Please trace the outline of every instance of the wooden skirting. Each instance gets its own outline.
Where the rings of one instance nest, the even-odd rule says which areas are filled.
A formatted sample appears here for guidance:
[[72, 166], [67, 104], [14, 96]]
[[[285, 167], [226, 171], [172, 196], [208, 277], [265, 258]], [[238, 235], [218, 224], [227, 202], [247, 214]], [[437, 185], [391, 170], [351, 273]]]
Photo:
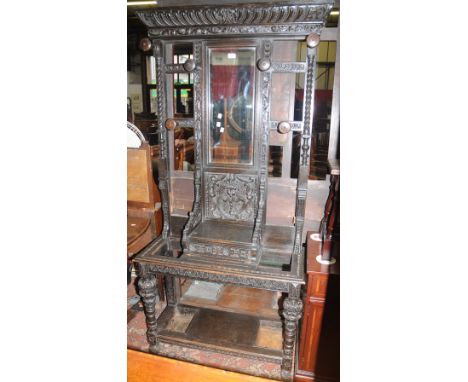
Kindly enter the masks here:
[[127, 352], [127, 382], [195, 382], [199, 381], [206, 382], [278, 382], [273, 380], [236, 373], [213, 368], [180, 361], [128, 349]]

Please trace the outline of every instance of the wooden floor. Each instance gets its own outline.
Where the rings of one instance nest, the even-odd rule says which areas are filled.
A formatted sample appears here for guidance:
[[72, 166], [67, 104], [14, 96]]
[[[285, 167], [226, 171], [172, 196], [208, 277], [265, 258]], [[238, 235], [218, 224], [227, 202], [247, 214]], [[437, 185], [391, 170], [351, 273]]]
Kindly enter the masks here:
[[127, 382], [185, 382], [224, 382], [278, 382], [273, 380], [240, 374], [185, 362], [127, 349]]

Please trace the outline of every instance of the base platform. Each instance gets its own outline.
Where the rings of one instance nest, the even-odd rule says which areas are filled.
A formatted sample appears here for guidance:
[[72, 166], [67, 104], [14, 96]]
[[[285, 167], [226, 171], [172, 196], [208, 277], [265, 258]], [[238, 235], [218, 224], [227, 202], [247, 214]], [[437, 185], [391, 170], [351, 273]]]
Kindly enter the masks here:
[[[282, 357], [282, 324], [280, 320], [263, 319], [256, 316], [222, 311], [220, 310], [179, 304], [175, 306], [168, 306], [158, 319], [158, 341], [164, 343], [175, 344], [194, 348], [203, 349], [276, 363], [281, 363]], [[151, 352], [158, 353], [157, 349], [150, 348]]]

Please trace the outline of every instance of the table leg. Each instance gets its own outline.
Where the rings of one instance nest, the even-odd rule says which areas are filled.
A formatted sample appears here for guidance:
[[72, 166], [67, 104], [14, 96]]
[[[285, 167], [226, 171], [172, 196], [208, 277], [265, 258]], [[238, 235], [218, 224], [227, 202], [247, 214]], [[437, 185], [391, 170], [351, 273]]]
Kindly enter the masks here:
[[296, 344], [297, 331], [298, 327], [298, 322], [302, 316], [303, 308], [303, 303], [300, 298], [300, 285], [291, 285], [288, 296], [285, 299], [283, 303], [283, 310], [282, 314], [284, 318], [283, 354], [283, 359], [281, 367], [281, 376], [284, 381], [292, 381], [293, 377], [293, 372], [294, 356]]
[[150, 345], [150, 349], [157, 346], [157, 326], [156, 309], [157, 283], [157, 279], [155, 275], [151, 273], [143, 271], [140, 276], [138, 281], [139, 293], [143, 303], [147, 326], [147, 338]]

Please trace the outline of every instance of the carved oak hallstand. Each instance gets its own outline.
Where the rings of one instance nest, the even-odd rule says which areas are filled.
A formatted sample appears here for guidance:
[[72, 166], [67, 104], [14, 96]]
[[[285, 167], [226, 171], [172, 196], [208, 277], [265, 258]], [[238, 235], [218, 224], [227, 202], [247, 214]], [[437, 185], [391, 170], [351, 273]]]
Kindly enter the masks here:
[[[161, 343], [173, 344], [281, 363], [281, 379], [292, 381], [298, 324], [302, 315], [303, 305], [300, 294], [304, 280], [304, 259], [303, 234], [312, 129], [316, 50], [324, 24], [333, 4], [331, 0], [254, 1], [244, 4], [240, 1], [208, 2], [183, 1], [158, 2], [162, 7], [136, 12], [147, 28], [156, 61], [158, 107], [159, 157], [158, 170], [164, 220], [162, 234], [145, 248], [134, 260], [139, 273], [138, 289], [144, 305], [148, 329], [147, 336], [151, 352], [161, 354]], [[208, 307], [190, 306], [180, 301], [176, 288], [178, 278], [207, 281], [285, 293], [281, 304], [283, 335], [282, 349], [275, 349], [253, 343], [260, 320], [233, 312], [216, 312]], [[294, 224], [289, 226], [268, 225], [266, 219], [268, 179], [269, 137], [272, 130], [282, 134], [301, 133], [301, 142]], [[194, 129], [195, 160], [193, 208], [183, 226], [171, 215], [171, 192], [173, 172], [169, 164], [173, 129], [187, 125]], [[272, 81], [274, 73], [303, 73], [305, 77], [303, 121], [276, 121], [271, 118]], [[173, 73], [189, 73], [193, 79], [193, 118], [175, 119], [173, 100]], [[307, 58], [305, 62], [277, 62], [273, 55], [277, 42], [307, 40]], [[167, 306], [160, 316], [156, 317], [155, 306], [159, 275], [164, 275]], [[194, 56], [181, 64], [173, 64], [173, 48], [178, 44], [190, 45]]]

